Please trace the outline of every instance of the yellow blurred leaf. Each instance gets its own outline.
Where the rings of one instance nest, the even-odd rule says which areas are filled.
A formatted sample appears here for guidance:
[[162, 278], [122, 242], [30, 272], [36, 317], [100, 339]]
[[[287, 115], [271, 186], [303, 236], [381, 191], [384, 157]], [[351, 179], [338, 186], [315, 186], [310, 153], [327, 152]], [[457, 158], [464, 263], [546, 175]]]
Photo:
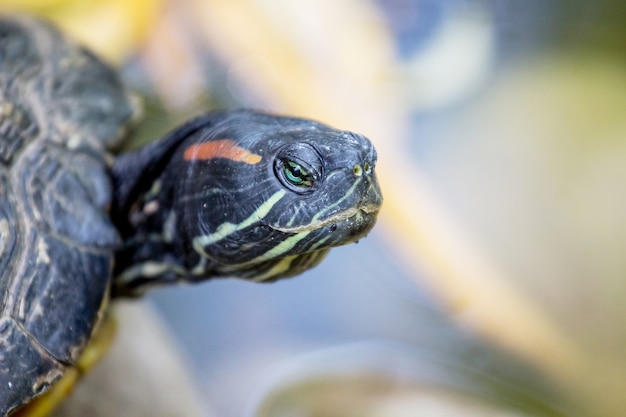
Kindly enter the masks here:
[[93, 0], [89, 1], [71, 0], [4, 0], [0, 6], [0, 11], [5, 11], [35, 14], [47, 18], [59, 26], [67, 33], [75, 39], [88, 46], [107, 61], [118, 64], [128, 57], [144, 39], [153, 24], [163, 0]]

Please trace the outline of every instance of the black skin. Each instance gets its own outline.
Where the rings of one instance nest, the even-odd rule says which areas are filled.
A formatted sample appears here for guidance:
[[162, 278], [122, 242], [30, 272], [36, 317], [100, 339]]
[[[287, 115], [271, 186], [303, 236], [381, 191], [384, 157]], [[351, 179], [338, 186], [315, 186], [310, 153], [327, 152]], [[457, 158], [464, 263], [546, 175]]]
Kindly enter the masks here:
[[[161, 140], [135, 152], [118, 157], [112, 171], [114, 190], [112, 218], [125, 244], [117, 253], [115, 276], [127, 276], [113, 281], [113, 296], [138, 295], [151, 285], [183, 281], [199, 281], [218, 276], [231, 276], [266, 282], [295, 275], [316, 265], [330, 248], [355, 241], [367, 234], [374, 224], [382, 199], [373, 170], [376, 160], [376, 153], [370, 142], [361, 135], [337, 130], [313, 121], [244, 110], [232, 112], [214, 112], [190, 121]], [[189, 161], [182, 156], [191, 145], [223, 139], [232, 140], [259, 159], [253, 163], [236, 162], [225, 158]], [[282, 196], [264, 215], [213, 243], [204, 245], [200, 251], [193, 243], [194, 238], [215, 233], [224, 223], [240, 224], [267, 201], [278, 195]], [[138, 273], [136, 265], [159, 262], [159, 273]], [[274, 270], [285, 257], [295, 258], [286, 270]], [[313, 227], [308, 226], [316, 215], [323, 221]], [[350, 209], [359, 214], [348, 218], [343, 213]], [[127, 278], [129, 265], [136, 269], [131, 278]], [[275, 256], [276, 249], [269, 251], [283, 242], [279, 253]], [[304, 231], [301, 239], [295, 236]]]

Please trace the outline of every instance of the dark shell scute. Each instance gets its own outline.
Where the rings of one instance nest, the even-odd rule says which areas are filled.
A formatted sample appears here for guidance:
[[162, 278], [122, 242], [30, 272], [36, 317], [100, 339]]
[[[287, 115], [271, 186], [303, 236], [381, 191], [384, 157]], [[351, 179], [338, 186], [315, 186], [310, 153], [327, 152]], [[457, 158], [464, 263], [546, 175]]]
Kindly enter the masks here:
[[67, 364], [75, 362], [80, 351], [77, 347], [84, 345], [90, 335], [91, 328], [97, 317], [108, 286], [108, 278], [111, 266], [111, 260], [107, 253], [90, 252], [66, 245], [63, 241], [47, 236], [33, 236], [33, 245], [36, 249], [26, 266], [23, 278], [14, 284], [13, 293], [19, 295], [11, 315], [49, 352], [56, 358]]
[[25, 152], [22, 159], [13, 172], [22, 179], [14, 181], [19, 184], [17, 191], [18, 200], [24, 202], [24, 214], [40, 229], [52, 234], [66, 237], [77, 244], [88, 247], [107, 248], [111, 249], [118, 244], [118, 235], [110, 220], [106, 211], [111, 201], [111, 186], [104, 162], [87, 154], [79, 152], [71, 153], [50, 144], [32, 148]]
[[0, 351], [0, 415], [5, 415], [12, 409], [22, 404], [26, 398], [34, 396], [45, 389], [62, 375], [62, 367], [34, 344], [29, 336], [11, 318], [1, 317], [0, 322], [0, 346], [4, 347]]
[[[27, 29], [24, 25], [10, 19], [2, 19], [0, 26], [0, 86], [4, 91], [16, 84], [23, 85], [23, 81], [31, 77], [41, 70], [41, 58], [36, 48], [33, 48], [34, 41], [32, 32]], [[14, 75], [19, 74], [19, 78]]]
[[0, 136], [3, 140], [0, 140], [0, 163], [7, 165], [11, 163], [14, 157], [23, 145], [27, 141], [38, 136], [39, 132], [39, 127], [32, 118], [29, 112], [27, 112], [19, 102], [12, 103], [1, 97], [2, 92], [0, 92]]

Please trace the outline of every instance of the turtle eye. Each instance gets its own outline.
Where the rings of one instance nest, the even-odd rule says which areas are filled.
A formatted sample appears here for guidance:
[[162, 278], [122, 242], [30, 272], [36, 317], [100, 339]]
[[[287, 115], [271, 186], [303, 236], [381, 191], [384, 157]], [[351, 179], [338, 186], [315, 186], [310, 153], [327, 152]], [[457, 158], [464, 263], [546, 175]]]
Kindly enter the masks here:
[[306, 143], [291, 143], [279, 150], [274, 165], [274, 170], [275, 174], [283, 185], [288, 189], [294, 192], [301, 194], [312, 192], [315, 188], [316, 184], [322, 179], [322, 164], [321, 159], [316, 150]]
[[283, 161], [282, 167], [286, 180], [295, 186], [305, 188], [310, 188], [313, 184], [313, 178], [301, 165], [294, 161]]

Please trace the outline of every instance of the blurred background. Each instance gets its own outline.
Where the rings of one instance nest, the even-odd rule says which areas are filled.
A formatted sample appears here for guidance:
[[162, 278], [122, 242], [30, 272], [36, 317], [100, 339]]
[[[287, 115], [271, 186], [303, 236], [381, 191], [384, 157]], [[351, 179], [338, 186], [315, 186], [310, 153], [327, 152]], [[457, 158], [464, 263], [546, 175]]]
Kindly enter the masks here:
[[[19, 10], [46, 16], [120, 69], [129, 85], [145, 98], [145, 121], [127, 147], [158, 137], [181, 120], [213, 108], [251, 107], [308, 117], [368, 135], [379, 149], [377, 172], [386, 198], [377, 228], [357, 245], [335, 249], [322, 265], [298, 278], [268, 285], [221, 279], [201, 285], [156, 290], [141, 303], [160, 328], [158, 339], [139, 338], [144, 321], [133, 321], [140, 357], [167, 343], [185, 380], [179, 415], [192, 415], [183, 408], [196, 401], [199, 416], [328, 417], [481, 416], [622, 416], [626, 405], [626, 279], [626, 186], [626, 4], [617, 0], [235, 0], [0, 0], [0, 10]], [[175, 379], [163, 371], [152, 379]], [[113, 403], [100, 386], [99, 396]], [[154, 389], [151, 399], [166, 395]]]

